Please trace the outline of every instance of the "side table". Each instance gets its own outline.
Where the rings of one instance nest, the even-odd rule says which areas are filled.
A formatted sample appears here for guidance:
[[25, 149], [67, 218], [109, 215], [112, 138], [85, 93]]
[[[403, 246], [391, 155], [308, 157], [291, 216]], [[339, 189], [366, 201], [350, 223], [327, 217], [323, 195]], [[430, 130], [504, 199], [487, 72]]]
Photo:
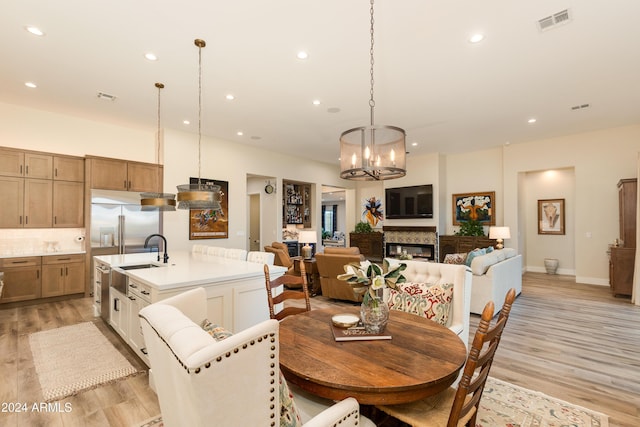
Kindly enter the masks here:
[[301, 261], [304, 262], [306, 275], [307, 275], [307, 282], [310, 294], [310, 296], [315, 296], [321, 294], [320, 278], [315, 258], [308, 259], [304, 259], [301, 257], [293, 257], [294, 265], [294, 271], [300, 272], [300, 268], [299, 264]]

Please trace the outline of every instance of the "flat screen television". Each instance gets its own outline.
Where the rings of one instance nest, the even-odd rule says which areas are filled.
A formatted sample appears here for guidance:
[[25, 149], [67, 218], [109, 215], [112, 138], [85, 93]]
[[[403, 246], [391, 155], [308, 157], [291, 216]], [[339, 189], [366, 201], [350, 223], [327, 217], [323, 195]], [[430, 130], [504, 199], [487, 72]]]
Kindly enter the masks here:
[[385, 206], [387, 219], [422, 218], [433, 218], [433, 186], [430, 184], [426, 185], [412, 186], [385, 189]]

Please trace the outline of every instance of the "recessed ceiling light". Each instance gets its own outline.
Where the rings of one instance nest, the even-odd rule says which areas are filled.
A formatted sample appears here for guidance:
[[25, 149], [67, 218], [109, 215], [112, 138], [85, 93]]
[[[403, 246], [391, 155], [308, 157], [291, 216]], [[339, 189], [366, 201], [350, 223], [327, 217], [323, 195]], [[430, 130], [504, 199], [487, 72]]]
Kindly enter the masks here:
[[34, 35], [39, 36], [44, 36], [45, 34], [42, 30], [34, 26], [26, 26], [25, 29], [27, 31]]
[[530, 118], [529, 120], [528, 118], [528, 123], [531, 124], [536, 123], [537, 119], [535, 118]]
[[414, 146], [418, 146], [418, 143], [417, 142], [413, 142], [412, 145], [412, 146], [416, 147]]
[[183, 120], [183, 124], [185, 125], [189, 125], [190, 123], [190, 121], [188, 120]]
[[38, 86], [35, 83], [31, 82], [25, 82], [25, 86], [31, 88], [35, 88]]
[[469, 42], [473, 43], [477, 43], [481, 42], [484, 38], [484, 35], [479, 33], [473, 35], [469, 38]]
[[147, 60], [152, 61], [156, 61], [158, 59], [156, 55], [154, 53], [150, 52], [149, 52], [144, 55]]
[[308, 58], [308, 53], [304, 51], [301, 51], [297, 53], [297, 58], [303, 60]]
[[225, 98], [228, 100], [234, 100], [235, 98], [236, 97], [232, 94], [227, 94]]
[[313, 100], [313, 105], [317, 106], [321, 104], [320, 100]]
[[242, 131], [238, 131], [237, 134], [239, 136], [243, 136], [243, 132]]

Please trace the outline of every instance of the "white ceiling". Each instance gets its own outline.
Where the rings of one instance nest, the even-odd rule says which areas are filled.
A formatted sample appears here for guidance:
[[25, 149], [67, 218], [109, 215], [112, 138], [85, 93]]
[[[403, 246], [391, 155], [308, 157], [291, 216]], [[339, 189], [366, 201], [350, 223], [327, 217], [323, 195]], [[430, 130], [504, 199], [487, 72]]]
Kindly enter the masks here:
[[[197, 131], [198, 79], [198, 50], [192, 40], [202, 37], [208, 44], [203, 50], [203, 134], [337, 164], [340, 132], [369, 123], [369, 2], [365, 0], [244, 0], [228, 1], [198, 0], [111, 0], [3, 0], [0, 9], [0, 101], [129, 126], [157, 127], [157, 81], [167, 85], [162, 92], [162, 127]], [[640, 24], [640, 0], [527, 0], [458, 1], [378, 0], [375, 6], [375, 76], [376, 124], [400, 126], [407, 131], [408, 150], [413, 154], [466, 151], [640, 122]], [[537, 20], [569, 8], [572, 21], [541, 33]], [[46, 32], [45, 37], [35, 37], [23, 29], [27, 25], [36, 25]], [[468, 42], [469, 35], [482, 31], [487, 37], [479, 45]], [[118, 97], [114, 102], [97, 98], [98, 90]], [[152, 51], [160, 58], [155, 63], [144, 59], [144, 53]], [[298, 50], [308, 51], [309, 58], [303, 61], [296, 58]], [[24, 87], [26, 80], [38, 83], [36, 90]], [[572, 105], [590, 104], [589, 108], [571, 111]], [[235, 94], [235, 101], [225, 100], [227, 92]], [[532, 117], [538, 118], [535, 124], [526, 123]], [[193, 123], [185, 127], [184, 118]]]

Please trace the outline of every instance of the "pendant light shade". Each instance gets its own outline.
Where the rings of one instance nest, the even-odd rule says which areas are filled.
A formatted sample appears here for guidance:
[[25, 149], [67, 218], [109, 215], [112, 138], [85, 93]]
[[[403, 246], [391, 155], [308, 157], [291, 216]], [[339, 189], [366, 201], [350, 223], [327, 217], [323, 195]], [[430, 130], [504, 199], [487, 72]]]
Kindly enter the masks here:
[[[176, 202], [175, 199], [175, 195], [170, 193], [146, 192], [140, 194], [141, 200], [141, 211], [175, 211]], [[157, 160], [158, 166], [160, 163], [160, 148], [162, 144], [161, 117], [160, 113], [161, 101], [161, 90], [165, 87], [163, 83], [155, 83], [155, 86], [158, 90], [157, 117], [157, 133], [156, 138]]]
[[374, 1], [370, 0], [370, 98], [369, 102], [370, 110], [370, 125], [350, 129], [342, 133], [340, 139], [340, 150], [341, 178], [353, 180], [381, 180], [399, 178], [406, 175], [406, 135], [403, 129], [393, 126], [375, 126], [374, 121], [374, 110], [375, 106], [374, 93]]
[[220, 186], [201, 181], [201, 155], [202, 119], [202, 49], [206, 46], [206, 42], [201, 39], [195, 39], [194, 43], [198, 48], [199, 57], [198, 104], [198, 178], [196, 183], [177, 185], [178, 193], [177, 197], [179, 209], [208, 209], [218, 211], [222, 211], [221, 200]]

